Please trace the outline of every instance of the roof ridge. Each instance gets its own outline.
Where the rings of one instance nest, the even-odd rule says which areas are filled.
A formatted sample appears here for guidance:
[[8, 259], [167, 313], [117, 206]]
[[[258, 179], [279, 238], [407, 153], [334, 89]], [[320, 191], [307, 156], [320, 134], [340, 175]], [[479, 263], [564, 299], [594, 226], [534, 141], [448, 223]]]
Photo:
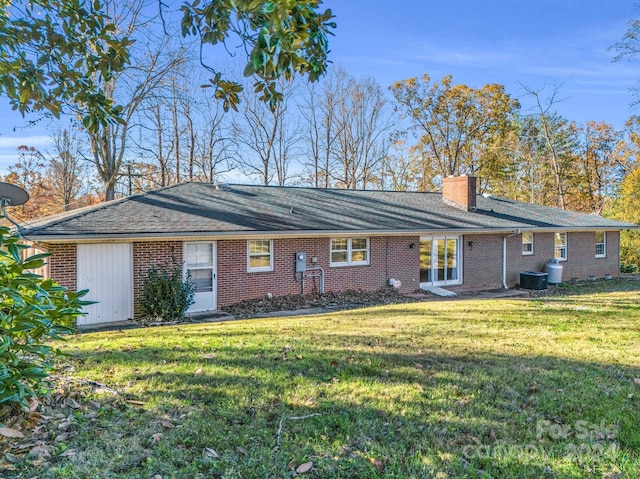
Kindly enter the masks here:
[[[377, 189], [364, 189], [366, 190], [349, 188], [323, 187], [308, 186], [294, 185], [261, 185], [253, 184], [231, 183], [221, 183], [216, 184], [221, 188], [228, 187], [252, 187], [278, 189], [300, 189], [324, 191], [354, 192], [361, 193], [396, 193], [419, 194], [432, 194], [441, 195], [441, 191], [419, 191], [399, 190]], [[192, 182], [190, 183], [203, 184], [211, 184], [213, 183], [197, 182]]]

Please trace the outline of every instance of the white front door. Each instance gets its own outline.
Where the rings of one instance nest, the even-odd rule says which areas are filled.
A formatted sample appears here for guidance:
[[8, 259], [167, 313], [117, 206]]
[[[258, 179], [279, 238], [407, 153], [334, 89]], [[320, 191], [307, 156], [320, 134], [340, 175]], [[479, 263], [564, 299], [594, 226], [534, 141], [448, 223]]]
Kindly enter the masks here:
[[98, 302], [87, 306], [82, 309], [89, 314], [78, 318], [79, 325], [124, 321], [133, 317], [133, 259], [131, 243], [103, 243], [99, 244], [78, 244], [77, 249], [77, 290], [90, 289], [85, 299]]
[[184, 244], [184, 266], [185, 276], [189, 275], [195, 289], [194, 302], [187, 312], [194, 312], [215, 310], [217, 306], [216, 257], [216, 242], [190, 242]]
[[459, 261], [461, 240], [459, 236], [435, 236], [433, 237], [421, 237], [420, 242], [420, 286], [444, 286], [448, 285], [461, 284], [461, 262]]

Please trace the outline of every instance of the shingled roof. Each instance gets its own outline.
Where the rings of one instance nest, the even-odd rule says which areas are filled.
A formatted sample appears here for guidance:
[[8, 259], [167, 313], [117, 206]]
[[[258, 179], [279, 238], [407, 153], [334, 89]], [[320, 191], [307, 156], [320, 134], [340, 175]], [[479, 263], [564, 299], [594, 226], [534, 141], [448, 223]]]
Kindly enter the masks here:
[[559, 230], [628, 229], [636, 226], [593, 215], [589, 215], [499, 198], [478, 196], [476, 212], [469, 212], [444, 203], [440, 193], [377, 191], [236, 185], [216, 185], [204, 183], [184, 183], [41, 219], [26, 226], [22, 233], [29, 239], [43, 241], [66, 241], [78, 239], [255, 235], [268, 234], [324, 234], [347, 233], [385, 234], [457, 232], [494, 232], [520, 230]]

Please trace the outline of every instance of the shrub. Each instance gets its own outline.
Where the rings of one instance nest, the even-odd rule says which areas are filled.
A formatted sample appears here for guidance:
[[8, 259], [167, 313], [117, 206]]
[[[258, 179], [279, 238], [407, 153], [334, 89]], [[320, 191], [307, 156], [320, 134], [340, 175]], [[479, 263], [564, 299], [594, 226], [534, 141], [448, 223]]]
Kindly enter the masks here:
[[17, 234], [11, 234], [8, 227], [0, 227], [0, 403], [17, 403], [26, 408], [29, 399], [37, 394], [43, 379], [47, 377], [53, 365], [54, 360], [59, 351], [46, 343], [51, 339], [63, 339], [61, 335], [74, 332], [76, 318], [82, 314], [81, 307], [92, 302], [80, 300], [88, 291], [75, 293], [68, 291], [50, 279], [44, 279], [28, 270], [43, 267], [47, 253], [34, 255], [23, 259], [22, 252], [29, 247], [19, 243], [23, 239]]
[[145, 318], [157, 321], [179, 321], [184, 319], [187, 310], [193, 304], [194, 288], [190, 274], [183, 278], [182, 268], [174, 263], [173, 268], [159, 270], [156, 266], [149, 269], [143, 283], [143, 290], [141, 303]]

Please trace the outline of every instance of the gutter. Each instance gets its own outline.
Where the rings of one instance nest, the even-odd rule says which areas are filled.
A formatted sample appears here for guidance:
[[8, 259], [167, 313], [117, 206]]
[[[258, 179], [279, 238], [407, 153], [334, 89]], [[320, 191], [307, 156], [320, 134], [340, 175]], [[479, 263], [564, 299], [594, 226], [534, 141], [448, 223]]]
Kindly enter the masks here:
[[483, 228], [414, 229], [362, 230], [358, 229], [346, 230], [319, 230], [281, 231], [257, 231], [253, 230], [239, 231], [216, 231], [160, 233], [156, 232], [144, 233], [72, 234], [68, 235], [37, 234], [37, 232], [30, 234], [28, 230], [23, 232], [23, 237], [31, 241], [57, 243], [138, 242], [163, 240], [168, 241], [203, 241], [264, 238], [270, 239], [347, 236], [351, 237], [402, 236], [413, 236], [483, 234], [505, 234], [509, 235], [518, 234], [522, 231], [541, 232], [578, 232], [599, 230], [608, 231], [620, 231], [631, 227], [598, 226], [534, 228], [511, 226], [513, 227]]

